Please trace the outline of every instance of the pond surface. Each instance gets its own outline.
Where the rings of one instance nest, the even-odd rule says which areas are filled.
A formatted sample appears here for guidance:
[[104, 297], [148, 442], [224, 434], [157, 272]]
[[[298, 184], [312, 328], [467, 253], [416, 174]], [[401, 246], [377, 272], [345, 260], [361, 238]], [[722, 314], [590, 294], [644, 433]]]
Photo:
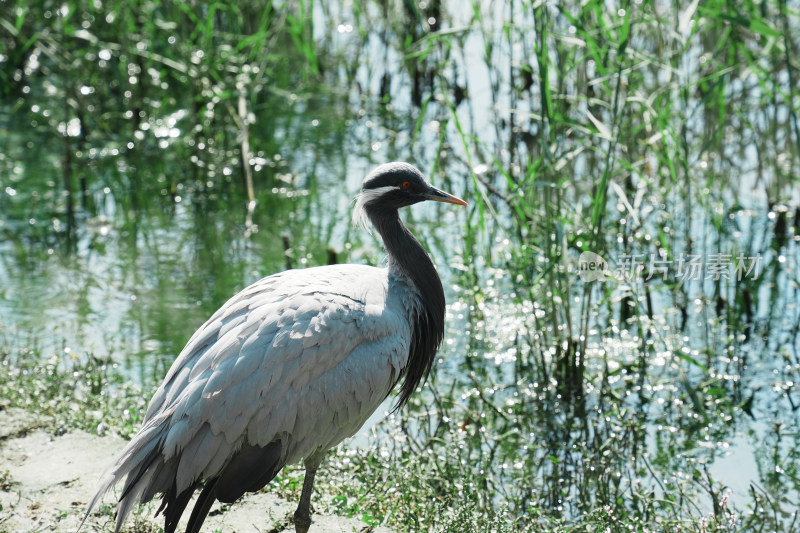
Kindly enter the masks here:
[[[0, 353], [55, 357], [66, 366], [92, 357], [112, 360], [127, 377], [147, 387], [157, 384], [192, 332], [235, 292], [261, 277], [281, 270], [337, 262], [381, 264], [380, 241], [350, 223], [352, 199], [370, 168], [389, 160], [412, 160], [438, 186], [470, 201], [471, 207], [415, 206], [403, 216], [432, 253], [448, 292], [449, 329], [436, 374], [419, 401], [433, 403], [430, 411], [409, 412], [418, 442], [450, 442], [454, 464], [469, 465], [486, 493], [482, 504], [509, 507], [520, 520], [541, 511], [569, 522], [595, 509], [657, 523], [667, 517], [696, 523], [709, 513], [795, 528], [800, 477], [798, 418], [800, 370], [800, 189], [797, 178], [800, 133], [780, 93], [798, 98], [779, 50], [797, 33], [798, 18], [764, 17], [762, 26], [741, 27], [705, 8], [691, 14], [679, 5], [620, 9], [497, 3], [468, 12], [445, 5], [311, 3], [310, 11], [283, 6], [261, 11], [227, 4], [191, 13], [150, 2], [100, 9], [78, 4], [14, 9], [0, 16], [7, 24], [0, 32], [3, 106], [0, 112]], [[666, 32], [660, 22], [668, 15], [683, 22]], [[646, 503], [645, 492], [664, 504]]]

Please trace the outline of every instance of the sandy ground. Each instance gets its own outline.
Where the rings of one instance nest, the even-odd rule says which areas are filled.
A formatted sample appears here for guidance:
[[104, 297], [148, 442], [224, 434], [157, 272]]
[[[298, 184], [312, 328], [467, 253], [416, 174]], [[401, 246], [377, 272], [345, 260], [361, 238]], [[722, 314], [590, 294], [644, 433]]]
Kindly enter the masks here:
[[[124, 445], [124, 441], [116, 437], [99, 437], [80, 431], [72, 431], [56, 437], [42, 429], [47, 421], [20, 409], [0, 409], [0, 532], [12, 533], [42, 531], [75, 532], [101, 475]], [[297, 504], [266, 493], [249, 494], [231, 506], [223, 508], [217, 502], [203, 526], [204, 531], [277, 533], [295, 531], [289, 520]], [[357, 519], [313, 514], [310, 533], [332, 533], [357, 532], [392, 533], [389, 529], [382, 527], [371, 529]], [[156, 507], [151, 504], [141, 508], [126, 522], [125, 531], [159, 531], [144, 526], [149, 523], [163, 528], [163, 522], [152, 517]], [[107, 509], [89, 517], [81, 532], [113, 532], [113, 513]], [[110, 494], [103, 502], [110, 505], [115, 501]]]

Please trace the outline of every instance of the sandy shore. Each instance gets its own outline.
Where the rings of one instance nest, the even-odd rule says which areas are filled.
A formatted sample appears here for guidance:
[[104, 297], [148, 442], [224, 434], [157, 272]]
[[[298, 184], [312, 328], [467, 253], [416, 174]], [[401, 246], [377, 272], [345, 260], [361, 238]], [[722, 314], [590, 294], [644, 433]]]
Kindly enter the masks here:
[[[104, 470], [125, 444], [119, 437], [100, 437], [76, 430], [55, 437], [45, 430], [47, 420], [20, 409], [0, 409], [0, 532], [12, 533], [43, 531], [73, 532], [77, 529], [87, 504]], [[267, 493], [249, 494], [228, 508], [215, 504], [203, 527], [204, 531], [277, 533], [295, 531], [289, 519], [297, 505]], [[392, 533], [383, 527], [372, 529], [356, 519], [314, 514], [310, 533], [359, 532]], [[151, 531], [147, 524], [163, 527], [163, 522], [152, 517], [156, 507], [151, 504], [141, 508], [125, 524], [128, 531]], [[82, 532], [113, 532], [112, 512], [107, 511], [94, 514], [88, 519]], [[115, 501], [110, 494], [103, 502], [110, 505]]]

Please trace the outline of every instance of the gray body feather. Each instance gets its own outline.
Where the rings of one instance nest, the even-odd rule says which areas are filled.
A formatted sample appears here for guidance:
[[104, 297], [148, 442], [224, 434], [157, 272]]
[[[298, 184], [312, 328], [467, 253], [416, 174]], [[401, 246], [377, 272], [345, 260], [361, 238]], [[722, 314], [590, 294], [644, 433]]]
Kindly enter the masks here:
[[355, 433], [388, 395], [406, 366], [413, 330], [408, 318], [417, 314], [419, 294], [404, 278], [384, 269], [353, 265], [341, 265], [283, 272], [263, 279], [240, 292], [219, 309], [190, 339], [149, 404], [142, 430], [129, 442], [89, 506], [93, 507], [107, 490], [126, 477], [117, 515], [117, 530], [136, 503], [170, 491], [180, 494], [201, 481], [216, 478], [244, 445], [262, 447], [280, 441], [280, 467], [324, 452]]

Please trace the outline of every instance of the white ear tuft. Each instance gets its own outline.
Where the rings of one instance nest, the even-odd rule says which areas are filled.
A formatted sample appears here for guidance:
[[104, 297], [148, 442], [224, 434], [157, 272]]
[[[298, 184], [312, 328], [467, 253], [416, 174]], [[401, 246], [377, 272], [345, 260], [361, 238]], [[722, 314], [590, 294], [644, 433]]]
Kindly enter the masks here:
[[368, 205], [379, 199], [383, 195], [393, 190], [399, 189], [394, 186], [385, 186], [373, 189], [362, 189], [360, 193], [355, 197], [355, 201], [352, 218], [354, 226], [361, 226], [371, 232], [371, 226], [367, 214], [367, 209]]

